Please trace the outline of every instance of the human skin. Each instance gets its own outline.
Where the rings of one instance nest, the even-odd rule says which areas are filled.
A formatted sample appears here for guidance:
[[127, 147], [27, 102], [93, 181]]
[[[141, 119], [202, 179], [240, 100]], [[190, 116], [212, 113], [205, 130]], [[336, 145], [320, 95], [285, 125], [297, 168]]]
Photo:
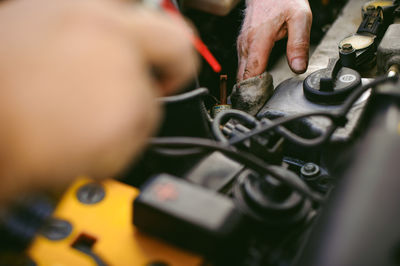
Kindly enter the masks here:
[[[0, 79], [0, 203], [27, 191], [66, 185], [79, 175], [101, 178], [114, 176], [139, 154], [146, 144], [148, 137], [153, 134], [162, 113], [156, 98], [173, 93], [191, 79], [196, 70], [197, 58], [188, 38], [189, 30], [182, 22], [161, 13], [144, 9], [122, 1], [96, 0], [15, 0], [2, 2], [0, 6], [0, 68], [1, 72]], [[161, 76], [156, 80], [152, 74], [154, 68]]]
[[312, 14], [307, 0], [248, 0], [245, 12], [245, 16], [241, 31], [238, 37], [237, 44], [239, 63], [237, 79], [239, 81], [256, 76], [264, 72], [266, 68], [270, 54], [275, 42], [288, 36], [287, 51], [287, 57], [288, 63], [292, 71], [298, 74], [306, 72], [308, 61], [309, 42], [312, 19]]

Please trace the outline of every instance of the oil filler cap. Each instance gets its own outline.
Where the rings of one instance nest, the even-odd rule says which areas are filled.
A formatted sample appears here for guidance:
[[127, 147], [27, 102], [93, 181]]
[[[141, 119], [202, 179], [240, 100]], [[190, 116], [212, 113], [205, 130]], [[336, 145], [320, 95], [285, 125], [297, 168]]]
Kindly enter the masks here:
[[342, 67], [336, 70], [335, 71], [336, 66], [332, 66], [332, 68], [327, 68], [315, 71], [306, 78], [303, 83], [303, 89], [305, 97], [309, 100], [315, 103], [322, 104], [327, 104], [332, 105], [337, 104], [341, 104], [353, 90], [361, 84], [361, 78], [360, 74], [356, 71], [352, 69], [346, 67]]

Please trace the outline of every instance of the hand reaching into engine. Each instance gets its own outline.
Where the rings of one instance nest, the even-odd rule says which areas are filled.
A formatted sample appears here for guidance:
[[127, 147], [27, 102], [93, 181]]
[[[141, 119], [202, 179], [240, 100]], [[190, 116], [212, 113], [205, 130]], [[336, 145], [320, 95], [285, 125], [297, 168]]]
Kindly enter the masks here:
[[275, 42], [288, 36], [287, 53], [288, 64], [294, 73], [302, 73], [306, 71], [308, 62], [309, 39], [312, 20], [312, 14], [307, 0], [247, 0], [247, 6], [244, 20], [240, 34], [237, 41], [239, 64], [237, 79], [239, 81], [258, 75], [264, 72], [268, 63], [268, 59]]
[[[152, 12], [121, 1], [91, 0], [19, 0], [1, 2], [0, 7], [0, 31], [2, 38], [0, 45], [0, 124], [1, 128], [0, 143], [0, 200], [14, 196], [23, 191], [68, 183], [78, 175], [87, 175], [91, 177], [112, 177], [139, 153], [154, 130], [160, 117], [160, 108], [156, 98], [173, 92], [190, 79], [195, 72], [196, 58], [188, 37], [188, 30], [184, 25], [160, 13]], [[151, 74], [153, 69], [160, 73], [162, 80], [156, 80]]]

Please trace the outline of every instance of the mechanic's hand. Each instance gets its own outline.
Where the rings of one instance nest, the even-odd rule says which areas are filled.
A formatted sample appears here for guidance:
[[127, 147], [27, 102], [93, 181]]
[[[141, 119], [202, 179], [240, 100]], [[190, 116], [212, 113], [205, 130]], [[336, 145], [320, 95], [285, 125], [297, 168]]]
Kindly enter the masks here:
[[[188, 29], [180, 23], [160, 13], [150, 12], [138, 7], [117, 1], [95, 0], [15, 0], [0, 3], [0, 70], [0, 201], [20, 192], [50, 185], [68, 183], [79, 174], [94, 177], [110, 177], [119, 172], [144, 146], [149, 135], [153, 132], [160, 117], [160, 108], [157, 103], [156, 97], [174, 92], [191, 78], [196, 69], [197, 59], [188, 38]], [[162, 76], [161, 80], [153, 79], [154, 68]]]
[[247, 5], [244, 22], [237, 42], [239, 62], [238, 74], [237, 79], [240, 81], [260, 74], [265, 71], [270, 53], [273, 47], [275, 42], [283, 38], [288, 34], [287, 55], [288, 63], [293, 72], [298, 73], [302, 73], [306, 71], [308, 62], [309, 39], [312, 20], [312, 16], [309, 5], [307, 0], [248, 0]]

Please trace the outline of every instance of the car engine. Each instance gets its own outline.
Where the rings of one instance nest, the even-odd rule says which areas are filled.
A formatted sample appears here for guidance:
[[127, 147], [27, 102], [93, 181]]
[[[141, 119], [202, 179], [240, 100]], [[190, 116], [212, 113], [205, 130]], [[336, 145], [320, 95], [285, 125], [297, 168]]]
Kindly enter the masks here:
[[178, 5], [183, 14], [192, 20], [204, 42], [221, 64], [222, 72], [216, 73], [205, 60], [197, 80], [182, 93], [159, 99], [166, 111], [157, 136], [150, 139], [146, 151], [121, 176], [99, 182], [83, 176], [61, 195], [42, 194], [26, 196], [0, 212], [0, 265], [244, 265], [370, 266], [400, 264], [400, 84], [398, 80], [400, 68], [400, 1], [384, 1], [350, 0], [346, 1], [309, 1], [315, 17], [311, 40], [314, 45], [307, 72], [296, 76], [279, 65], [285, 41], [275, 45], [268, 69], [274, 80], [275, 90], [255, 116], [232, 108], [229, 99], [237, 64], [234, 43], [237, 32], [233, 30], [222, 37], [228, 25], [240, 25], [242, 3], [235, 1], [204, 1], [200, 4], [192, 1]]

